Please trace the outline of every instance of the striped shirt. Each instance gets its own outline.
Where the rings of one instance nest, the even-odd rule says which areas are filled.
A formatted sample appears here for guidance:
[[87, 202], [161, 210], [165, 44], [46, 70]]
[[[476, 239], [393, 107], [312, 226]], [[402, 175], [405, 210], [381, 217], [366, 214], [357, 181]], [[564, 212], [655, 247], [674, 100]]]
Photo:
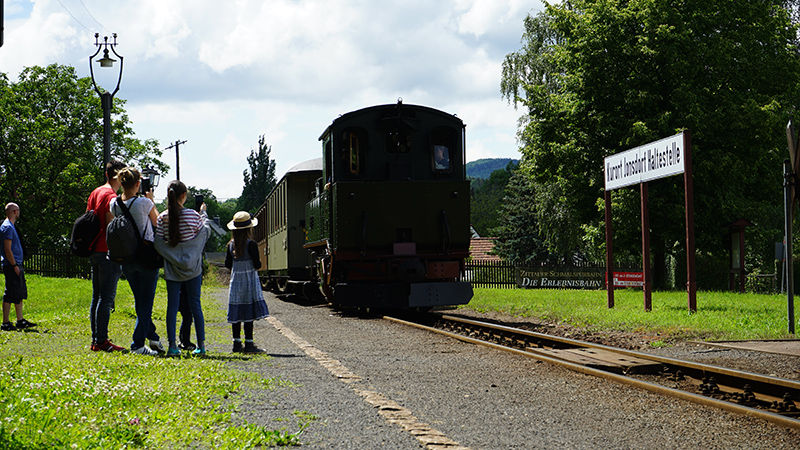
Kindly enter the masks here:
[[[177, 243], [188, 241], [194, 238], [203, 227], [206, 214], [204, 210], [201, 214], [189, 208], [183, 208], [180, 215], [179, 230], [179, 242]], [[169, 219], [168, 211], [165, 211], [158, 216], [155, 235], [169, 242]]]

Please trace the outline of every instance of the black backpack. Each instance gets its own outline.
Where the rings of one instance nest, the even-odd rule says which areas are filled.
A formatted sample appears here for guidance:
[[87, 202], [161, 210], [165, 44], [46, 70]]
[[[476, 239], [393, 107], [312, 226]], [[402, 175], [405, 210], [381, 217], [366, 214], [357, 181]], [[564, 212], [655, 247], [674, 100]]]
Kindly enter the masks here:
[[74, 223], [72, 230], [70, 241], [71, 254], [82, 257], [88, 257], [93, 253], [96, 241], [100, 234], [101, 226], [100, 219], [92, 209], [81, 215]]
[[[119, 207], [123, 210], [124, 214], [116, 217], [109, 222], [106, 231], [106, 241], [108, 248], [108, 259], [113, 262], [120, 264], [126, 264], [136, 261], [137, 254], [139, 243], [139, 231], [127, 207], [123, 202], [119, 195], [116, 200]], [[131, 204], [137, 199], [135, 197]]]

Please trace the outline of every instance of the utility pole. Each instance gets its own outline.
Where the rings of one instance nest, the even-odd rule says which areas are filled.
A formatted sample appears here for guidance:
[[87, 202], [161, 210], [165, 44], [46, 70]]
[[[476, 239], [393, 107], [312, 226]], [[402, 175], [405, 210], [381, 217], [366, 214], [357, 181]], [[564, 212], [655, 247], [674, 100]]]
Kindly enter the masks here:
[[176, 141], [176, 142], [165, 149], [166, 150], [172, 149], [173, 147], [175, 148], [176, 156], [176, 179], [180, 181], [180, 164], [179, 149], [180, 145], [186, 143], [187, 141], [185, 140], [183, 141]]

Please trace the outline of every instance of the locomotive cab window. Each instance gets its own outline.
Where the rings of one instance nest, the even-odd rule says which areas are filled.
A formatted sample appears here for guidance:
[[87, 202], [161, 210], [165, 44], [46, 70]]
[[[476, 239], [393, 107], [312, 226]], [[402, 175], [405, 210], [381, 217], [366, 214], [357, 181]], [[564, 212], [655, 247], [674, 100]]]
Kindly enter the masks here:
[[439, 171], [451, 171], [450, 155], [450, 151], [449, 147], [442, 145], [434, 145], [434, 170]]
[[366, 131], [360, 128], [351, 128], [345, 130], [342, 135], [343, 160], [346, 173], [350, 175], [360, 175], [364, 173], [364, 162], [366, 151]]
[[431, 165], [433, 172], [438, 173], [451, 173], [453, 168], [453, 151], [456, 141], [455, 137], [457, 132], [453, 129], [448, 127], [439, 127], [431, 132], [430, 137]]
[[360, 167], [359, 160], [360, 154], [359, 141], [358, 136], [353, 133], [349, 133], [349, 170], [351, 174], [356, 174], [356, 175], [360, 173]]

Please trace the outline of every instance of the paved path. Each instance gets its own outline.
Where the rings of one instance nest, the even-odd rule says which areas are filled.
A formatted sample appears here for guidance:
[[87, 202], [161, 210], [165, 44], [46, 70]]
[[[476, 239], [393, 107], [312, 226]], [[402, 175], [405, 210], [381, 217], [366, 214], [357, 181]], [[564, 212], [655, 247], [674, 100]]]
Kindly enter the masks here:
[[[698, 449], [787, 449], [800, 447], [800, 432], [622, 386], [521, 357], [470, 344], [382, 320], [349, 317], [325, 306], [305, 306], [280, 300], [267, 293], [271, 319], [256, 322], [256, 341], [270, 356], [257, 356], [230, 363], [236, 368], [285, 382], [279, 387], [248, 392], [236, 417], [275, 428], [296, 429], [295, 412], [306, 412], [318, 416], [301, 437], [306, 449], [527, 449], [531, 448], [596, 449]], [[210, 347], [210, 351], [230, 351], [228, 343]]]

